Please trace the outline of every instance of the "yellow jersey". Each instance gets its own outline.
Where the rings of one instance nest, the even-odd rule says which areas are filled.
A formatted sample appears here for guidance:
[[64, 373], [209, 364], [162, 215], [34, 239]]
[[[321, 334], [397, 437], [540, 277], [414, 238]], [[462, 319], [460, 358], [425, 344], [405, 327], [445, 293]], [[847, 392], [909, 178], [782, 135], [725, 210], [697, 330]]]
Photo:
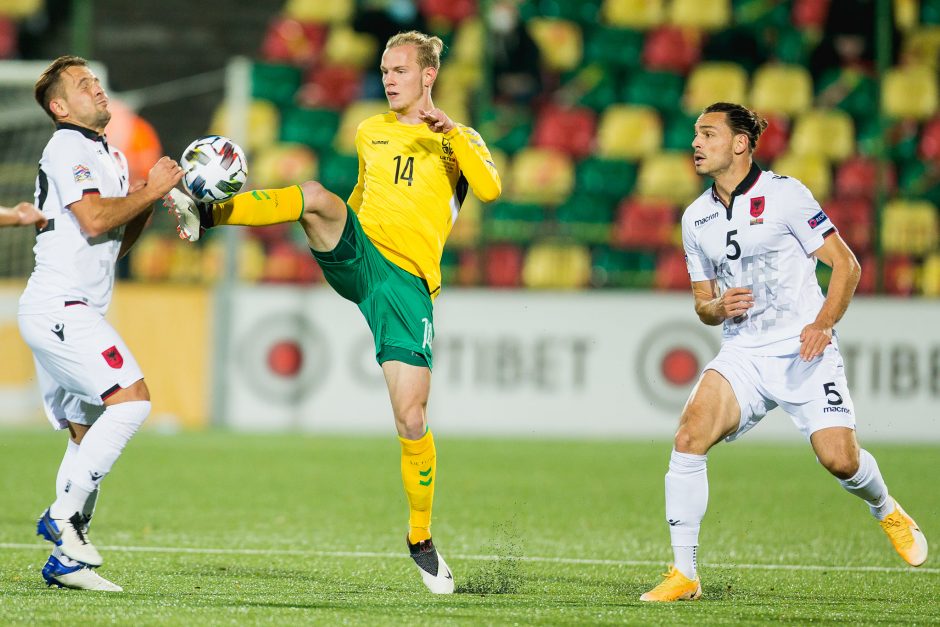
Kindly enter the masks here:
[[400, 122], [393, 111], [365, 119], [357, 129], [356, 144], [359, 161], [358, 181], [347, 203], [356, 212], [365, 234], [389, 261], [424, 280], [433, 299], [441, 288], [440, 262], [444, 245], [469, 188], [484, 202], [495, 200], [501, 194], [501, 182], [489, 152], [479, 134], [471, 128], [458, 124], [447, 133], [432, 132], [425, 123], [411, 125]]

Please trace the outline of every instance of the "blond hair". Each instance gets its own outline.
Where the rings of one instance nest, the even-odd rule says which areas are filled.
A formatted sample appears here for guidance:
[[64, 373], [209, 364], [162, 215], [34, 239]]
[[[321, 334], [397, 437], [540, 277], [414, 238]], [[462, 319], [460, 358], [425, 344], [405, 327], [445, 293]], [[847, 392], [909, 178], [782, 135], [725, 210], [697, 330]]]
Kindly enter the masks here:
[[432, 36], [413, 30], [406, 32], [401, 32], [391, 37], [386, 44], [386, 50], [396, 47], [406, 45], [414, 45], [417, 50], [417, 59], [420, 69], [431, 67], [438, 71], [440, 67], [440, 56], [443, 49], [443, 42], [438, 36]]

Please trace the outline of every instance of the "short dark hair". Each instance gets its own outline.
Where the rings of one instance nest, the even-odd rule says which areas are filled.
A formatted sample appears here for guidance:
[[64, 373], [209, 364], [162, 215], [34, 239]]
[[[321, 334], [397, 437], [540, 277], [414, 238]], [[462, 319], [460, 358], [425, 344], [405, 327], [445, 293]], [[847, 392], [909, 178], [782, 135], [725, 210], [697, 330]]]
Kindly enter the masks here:
[[87, 61], [81, 57], [70, 55], [65, 55], [57, 58], [43, 71], [36, 83], [34, 93], [36, 101], [55, 122], [56, 118], [50, 108], [50, 101], [59, 94], [59, 90], [62, 72], [70, 67], [79, 66], [87, 66]]
[[727, 121], [734, 135], [743, 134], [748, 136], [751, 152], [755, 149], [760, 136], [767, 127], [768, 123], [764, 118], [757, 113], [739, 104], [723, 102], [717, 102], [705, 108], [702, 113], [725, 113]]

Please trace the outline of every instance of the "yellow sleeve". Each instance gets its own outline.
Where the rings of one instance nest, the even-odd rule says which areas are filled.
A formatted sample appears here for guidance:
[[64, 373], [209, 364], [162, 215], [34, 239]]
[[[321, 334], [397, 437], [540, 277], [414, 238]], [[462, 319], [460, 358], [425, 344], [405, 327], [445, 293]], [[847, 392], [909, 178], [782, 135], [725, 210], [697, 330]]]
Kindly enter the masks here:
[[459, 166], [475, 195], [483, 202], [490, 202], [495, 200], [501, 195], [501, 181], [490, 154], [479, 134], [471, 128], [460, 125], [456, 126], [444, 135], [449, 139]]
[[352, 208], [354, 212], [358, 213], [362, 203], [363, 197], [364, 185], [365, 165], [360, 148], [361, 126], [357, 130], [355, 142], [357, 151], [358, 161], [358, 176], [356, 185], [350, 195], [347, 204]]

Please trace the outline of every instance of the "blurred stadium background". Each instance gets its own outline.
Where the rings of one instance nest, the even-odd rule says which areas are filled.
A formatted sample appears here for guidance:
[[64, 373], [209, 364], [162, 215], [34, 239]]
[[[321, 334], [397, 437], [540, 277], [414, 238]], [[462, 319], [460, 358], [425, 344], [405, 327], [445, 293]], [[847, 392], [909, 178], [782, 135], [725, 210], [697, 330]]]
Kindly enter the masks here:
[[[940, 334], [936, 325], [940, 311], [940, 110], [938, 106], [940, 0], [269, 0], [200, 2], [197, 17], [189, 1], [0, 0], [0, 204], [31, 198], [38, 155], [53, 128], [32, 99], [32, 85], [47, 60], [69, 52], [95, 60], [114, 100], [109, 139], [129, 155], [133, 174], [141, 178], [162, 153], [176, 157], [193, 138], [211, 132], [231, 135], [249, 151], [249, 186], [278, 187], [315, 177], [343, 197], [356, 183], [355, 125], [386, 107], [377, 66], [387, 36], [413, 27], [440, 35], [447, 45], [433, 100], [453, 117], [480, 130], [503, 177], [504, 196], [489, 206], [468, 197], [443, 256], [444, 293], [437, 303], [436, 384], [430, 415], [439, 432], [667, 437], [698, 370], [717, 349], [718, 335], [695, 320], [678, 232], [680, 212], [704, 188], [689, 161], [692, 124], [701, 108], [717, 99], [746, 103], [771, 120], [755, 155], [761, 166], [806, 182], [863, 263], [859, 293], [839, 331], [866, 438], [940, 441]], [[170, 219], [160, 210], [121, 270], [111, 318], [141, 362], [155, 399], [151, 427], [199, 429], [213, 424], [245, 429], [390, 431], [390, 411], [359, 312], [326, 288], [298, 228], [219, 229], [195, 246], [177, 241]], [[16, 301], [31, 268], [34, 234], [28, 229], [0, 230], [0, 404], [0, 424], [42, 424], [30, 354], [15, 330]], [[798, 437], [783, 419], [756, 430], [756, 437]]]

